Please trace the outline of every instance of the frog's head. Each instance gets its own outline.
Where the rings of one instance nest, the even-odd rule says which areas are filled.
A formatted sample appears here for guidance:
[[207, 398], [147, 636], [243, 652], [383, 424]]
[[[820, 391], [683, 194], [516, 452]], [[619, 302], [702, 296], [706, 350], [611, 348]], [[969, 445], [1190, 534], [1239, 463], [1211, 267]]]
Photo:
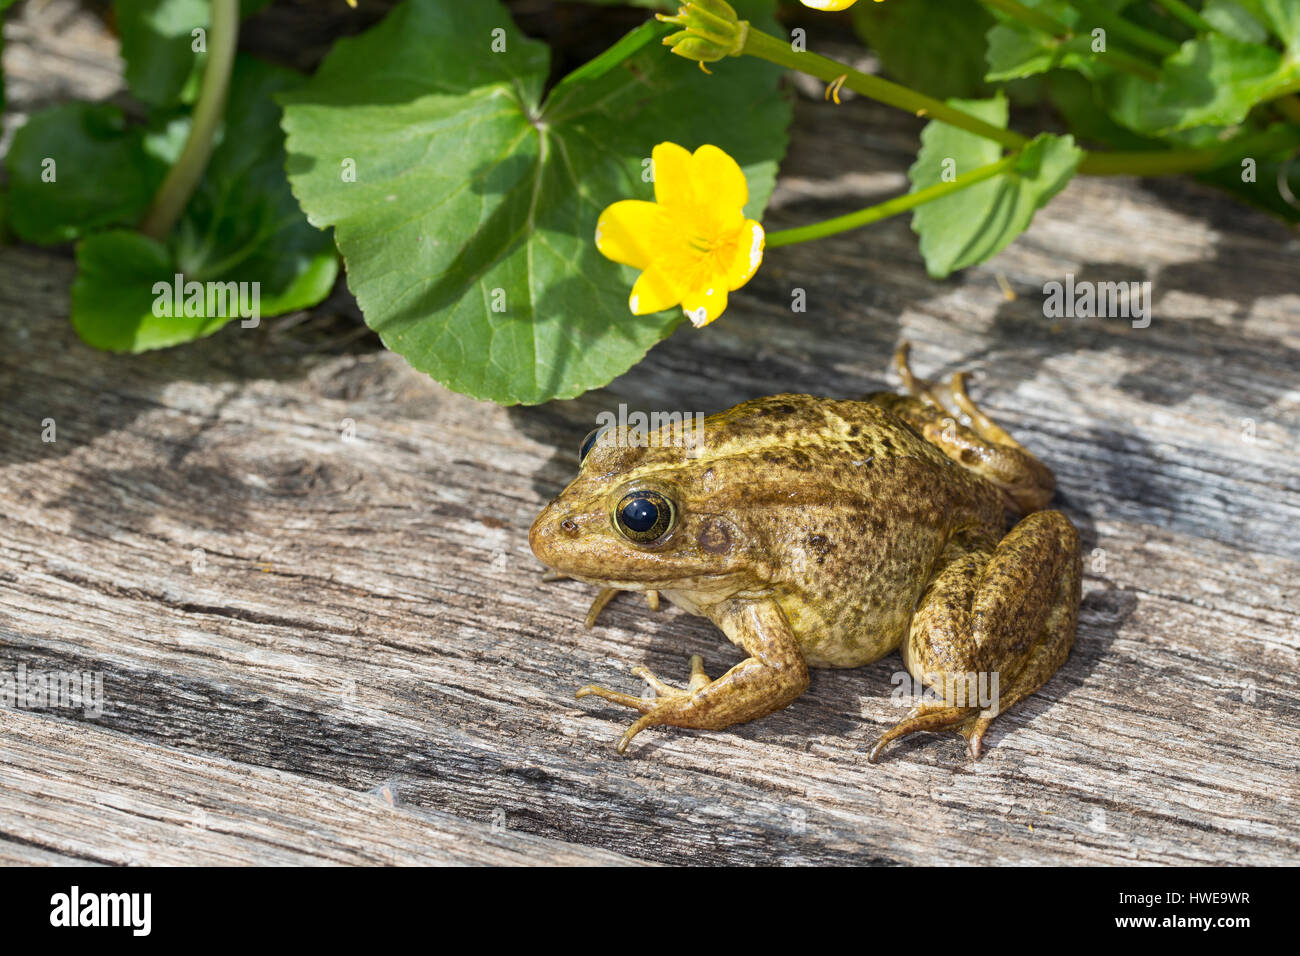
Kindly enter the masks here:
[[542, 563], [565, 575], [591, 583], [627, 590], [688, 590], [725, 596], [763, 581], [757, 549], [735, 500], [739, 486], [730, 461], [710, 454], [706, 442], [683, 441], [681, 426], [667, 426], [636, 443], [618, 442], [611, 433], [589, 435], [580, 450], [581, 470], [576, 479], [538, 515], [530, 531], [530, 547]]

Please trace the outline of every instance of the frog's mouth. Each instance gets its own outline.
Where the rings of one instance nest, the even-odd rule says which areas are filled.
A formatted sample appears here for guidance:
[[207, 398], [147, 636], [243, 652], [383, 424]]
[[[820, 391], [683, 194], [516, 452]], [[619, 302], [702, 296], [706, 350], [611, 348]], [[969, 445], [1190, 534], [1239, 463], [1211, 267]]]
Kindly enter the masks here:
[[[589, 584], [623, 590], [687, 590], [708, 593], [758, 585], [750, 573], [729, 564], [717, 541], [718, 522], [704, 522], [687, 537], [671, 535], [662, 546], [643, 547], [615, 538], [610, 529], [608, 515], [593, 511], [574, 511], [553, 502], [540, 513], [530, 529], [529, 544], [539, 561], [557, 573]], [[684, 551], [680, 546], [693, 544]]]

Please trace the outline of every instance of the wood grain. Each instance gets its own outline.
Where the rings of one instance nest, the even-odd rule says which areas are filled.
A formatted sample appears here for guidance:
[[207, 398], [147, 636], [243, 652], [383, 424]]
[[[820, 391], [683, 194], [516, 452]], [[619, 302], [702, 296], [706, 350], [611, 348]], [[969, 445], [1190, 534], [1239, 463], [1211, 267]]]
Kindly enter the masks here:
[[[680, 331], [605, 390], [541, 407], [504, 409], [451, 394], [356, 332], [354, 307], [340, 294], [312, 313], [158, 354], [117, 358], [82, 347], [67, 322], [68, 250], [0, 248], [0, 669], [98, 672], [108, 704], [98, 719], [65, 707], [0, 712], [0, 862], [236, 862], [1149, 863], [1295, 864], [1300, 858], [1300, 667], [1300, 290], [1293, 233], [1196, 182], [1079, 179], [996, 260], [939, 284], [926, 277], [905, 218], [825, 242], [775, 250], [717, 324]], [[972, 369], [976, 399], [1057, 471], [1061, 505], [1085, 535], [1085, 596], [1075, 651], [1057, 677], [993, 727], [984, 760], [971, 765], [956, 734], [912, 737], [871, 767], [864, 750], [898, 715], [889, 698], [897, 657], [852, 672], [815, 671], [811, 691], [782, 714], [726, 732], [648, 731], [622, 760], [613, 751], [628, 715], [571, 693], [588, 680], [640, 692], [629, 665], [681, 678], [693, 652], [716, 672], [738, 656], [709, 623], [621, 597], [592, 631], [581, 624], [592, 590], [575, 583], [544, 584], [525, 537], [533, 515], [574, 473], [576, 444], [607, 407], [712, 411], [777, 389], [849, 396], [887, 385], [886, 358], [904, 336], [922, 373]], [[855, 207], [904, 188], [919, 123], [855, 99], [840, 107], [801, 97], [791, 149], [768, 221], [775, 229]], [[1150, 279], [1157, 309], [1146, 330], [1117, 319], [1046, 320], [1042, 285], [1070, 273], [1095, 280]], [[5, 51], [41, 64], [39, 33], [26, 33]], [[806, 290], [807, 312], [791, 312], [793, 289]], [[42, 441], [44, 420], [56, 422], [57, 441]]]

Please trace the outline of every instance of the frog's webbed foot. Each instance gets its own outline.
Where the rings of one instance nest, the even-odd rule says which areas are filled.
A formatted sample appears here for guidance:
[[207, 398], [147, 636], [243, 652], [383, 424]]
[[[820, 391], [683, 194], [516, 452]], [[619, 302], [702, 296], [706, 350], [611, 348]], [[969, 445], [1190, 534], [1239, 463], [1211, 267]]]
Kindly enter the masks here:
[[631, 673], [645, 680], [658, 693], [658, 697], [639, 697], [589, 684], [577, 691], [576, 697], [595, 696], [637, 710], [643, 715], [619, 738], [618, 753], [623, 754], [631, 740], [644, 729], [661, 725], [714, 730], [755, 719], [782, 708], [799, 696], [808, 686], [808, 669], [783, 613], [773, 601], [744, 602], [731, 601], [718, 610], [714, 620], [732, 640], [739, 644], [751, 655], [715, 680], [710, 680], [698, 655], [691, 657], [691, 676], [685, 689], [666, 684], [644, 667], [633, 668]]
[[646, 681], [659, 697], [655, 698], [637, 697], [593, 685], [587, 685], [577, 691], [575, 697], [579, 699], [588, 696], [595, 696], [647, 712], [653, 709], [660, 698], [668, 698], [688, 696], [712, 682], [704, 671], [701, 655], [693, 655], [690, 659], [691, 675], [686, 689], [679, 688], [662, 681], [647, 668], [643, 666], [632, 667], [629, 673]]
[[[577, 699], [594, 696], [635, 709], [648, 716], [653, 714], [662, 707], [665, 700], [677, 700], [688, 698], [711, 683], [704, 669], [701, 655], [691, 655], [690, 662], [691, 674], [686, 688], [679, 688], [662, 681], [645, 666], [632, 667], [629, 673], [642, 679], [655, 691], [656, 697], [639, 697], [594, 685], [583, 686], [574, 694]], [[633, 736], [650, 723], [644, 724], [639, 720], [625, 733], [618, 746], [618, 753], [623, 753]]]
[[[1055, 480], [1051, 471], [980, 409], [967, 393], [965, 372], [955, 373], [947, 384], [940, 384], [914, 375], [908, 360], [910, 345], [903, 341], [894, 357], [895, 367], [907, 394], [876, 393], [866, 398], [901, 418], [949, 457], [986, 478], [1001, 490], [1008, 508], [1019, 513], [1027, 513], [1045, 508], [1055, 489]], [[963, 415], [971, 421], [969, 427], [960, 421]]]
[[951, 540], [941, 559], [942, 566], [920, 600], [901, 651], [906, 668], [913, 678], [935, 689], [940, 699], [923, 702], [883, 735], [869, 753], [873, 762], [888, 742], [917, 731], [952, 728], [966, 736], [972, 758], [980, 757], [983, 738], [993, 720], [1043, 685], [1063, 665], [1073, 643], [1080, 597], [1080, 560], [1078, 532], [1060, 511], [1039, 511], [1023, 519], [993, 548], [988, 541]]
[[710, 683], [710, 679], [704, 671], [702, 657], [698, 655], [692, 655], [689, 662], [692, 671], [686, 689], [677, 688], [662, 681], [647, 668], [643, 666], [638, 666], [631, 669], [631, 674], [644, 680], [651, 686], [660, 697], [674, 697], [687, 696], [702, 688]]
[[[868, 762], [875, 763], [882, 749], [893, 740], [921, 731], [936, 731], [956, 725], [963, 725], [970, 722], [971, 718], [979, 714], [979, 708], [951, 706], [938, 703], [933, 705], [924, 705], [913, 708], [907, 715], [879, 738], [868, 753]], [[967, 737], [973, 757], [978, 758], [980, 751], [979, 738], [972, 740], [965, 726], [957, 726], [957, 730]]]

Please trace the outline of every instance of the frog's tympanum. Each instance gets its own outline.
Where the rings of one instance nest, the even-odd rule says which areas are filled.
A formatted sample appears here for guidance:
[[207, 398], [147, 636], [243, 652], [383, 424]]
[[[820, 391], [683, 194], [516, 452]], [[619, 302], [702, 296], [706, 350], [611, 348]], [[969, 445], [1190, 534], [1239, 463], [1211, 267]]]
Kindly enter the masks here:
[[[560, 575], [603, 586], [588, 623], [615, 592], [627, 589], [665, 595], [680, 608], [709, 618], [748, 656], [717, 679], [708, 678], [697, 655], [685, 688], [672, 687], [642, 667], [633, 669], [659, 696], [640, 697], [595, 686], [583, 687], [577, 697], [596, 696], [642, 713], [618, 742], [620, 754], [639, 731], [661, 725], [717, 730], [772, 713], [796, 700], [809, 685], [809, 667], [858, 667], [899, 649], [905, 669], [927, 692], [869, 752], [873, 761], [886, 743], [915, 731], [953, 728], [964, 735], [975, 758], [992, 719], [1041, 686], [1064, 663], [1073, 642], [1080, 599], [1080, 545], [1077, 531], [1064, 513], [1044, 509], [1053, 494], [1054, 475], [969, 400], [961, 373], [942, 387], [911, 375], [905, 344], [895, 359], [907, 394], [875, 393], [855, 402], [788, 393], [752, 400], [704, 420], [702, 433], [686, 435], [688, 423], [671, 422], [632, 447], [588, 438], [577, 478], [536, 518], [529, 541], [537, 558]], [[1007, 512], [1021, 517], [1008, 531]]]

